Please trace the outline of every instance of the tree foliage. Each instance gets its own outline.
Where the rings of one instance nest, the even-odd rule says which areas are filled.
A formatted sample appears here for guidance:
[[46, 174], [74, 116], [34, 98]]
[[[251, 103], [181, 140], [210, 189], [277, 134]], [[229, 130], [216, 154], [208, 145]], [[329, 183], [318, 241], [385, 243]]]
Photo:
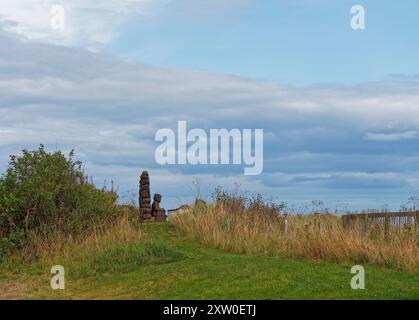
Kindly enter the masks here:
[[88, 183], [81, 162], [74, 160], [74, 151], [71, 151], [67, 157], [60, 151], [48, 153], [42, 145], [37, 149], [33, 151], [24, 150], [20, 156], [11, 156], [7, 171], [0, 179], [0, 254], [4, 254], [21, 247], [28, 243], [32, 235], [41, 236], [47, 236], [53, 233], [63, 232], [70, 234], [80, 233], [97, 225], [108, 221], [114, 217], [117, 197], [116, 192], [97, 189], [94, 185]]

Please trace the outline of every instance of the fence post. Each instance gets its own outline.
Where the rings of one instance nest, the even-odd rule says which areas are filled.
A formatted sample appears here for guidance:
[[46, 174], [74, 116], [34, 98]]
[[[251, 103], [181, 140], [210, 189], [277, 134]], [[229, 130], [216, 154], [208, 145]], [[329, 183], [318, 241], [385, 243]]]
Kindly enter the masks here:
[[384, 230], [384, 235], [385, 239], [388, 239], [389, 233], [390, 222], [390, 218], [389, 213], [385, 213], [385, 217]]
[[365, 213], [364, 216], [364, 233], [366, 234], [368, 231], [368, 214]]

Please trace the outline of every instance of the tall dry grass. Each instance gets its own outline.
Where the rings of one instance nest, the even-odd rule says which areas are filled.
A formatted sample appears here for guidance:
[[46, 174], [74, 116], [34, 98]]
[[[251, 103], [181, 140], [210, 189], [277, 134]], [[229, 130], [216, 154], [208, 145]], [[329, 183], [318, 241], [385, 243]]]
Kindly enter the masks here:
[[205, 244], [214, 246], [235, 253], [255, 255], [282, 255], [293, 258], [300, 258], [350, 264], [368, 264], [415, 272], [419, 271], [419, 252], [417, 236], [413, 230], [397, 232], [391, 232], [387, 240], [372, 233], [365, 233], [359, 228], [348, 230], [343, 228], [340, 217], [330, 214], [321, 214], [302, 216], [294, 216], [278, 215], [276, 208], [269, 204], [265, 204], [259, 199], [253, 200], [247, 203], [243, 198], [231, 197], [224, 194], [216, 200], [214, 204], [207, 206], [196, 206], [189, 210], [185, 210], [172, 218], [174, 225], [186, 234], [194, 236]]
[[51, 233], [43, 237], [39, 235], [33, 236], [27, 245], [13, 255], [9, 257], [9, 263], [6, 262], [6, 265], [16, 266], [13, 261], [26, 265], [32, 263], [43, 265], [65, 264], [69, 264], [75, 261], [82, 261], [89, 260], [93, 255], [111, 250], [115, 248], [122, 248], [131, 244], [131, 243], [140, 241], [144, 239], [144, 234], [137, 220], [132, 218], [132, 215], [127, 212], [110, 224], [100, 225], [96, 226], [93, 231], [84, 234], [74, 235], [70, 235], [59, 232], [55, 234]]
[[30, 241], [26, 247], [0, 262], [0, 274], [6, 275], [6, 279], [14, 274], [20, 277], [30, 274], [37, 274], [39, 281], [30, 284], [37, 287], [39, 283], [51, 277], [50, 271], [52, 266], [61, 264], [65, 269], [66, 277], [72, 280], [73, 285], [82, 278], [107, 276], [111, 274], [118, 275], [136, 271], [144, 265], [154, 265], [174, 262], [184, 258], [183, 252], [179, 250], [166, 238], [152, 235], [144, 231], [143, 227], [139, 222], [136, 215], [126, 214], [116, 219], [113, 223], [99, 226], [92, 232], [81, 234], [75, 236], [61, 233], [51, 234], [44, 238], [38, 235]]

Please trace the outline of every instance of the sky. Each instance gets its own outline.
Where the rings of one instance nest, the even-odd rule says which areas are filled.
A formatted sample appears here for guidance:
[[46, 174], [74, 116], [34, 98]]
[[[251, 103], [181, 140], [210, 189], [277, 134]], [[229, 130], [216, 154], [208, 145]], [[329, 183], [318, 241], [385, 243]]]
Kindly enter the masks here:
[[[163, 194], [162, 206], [170, 209], [190, 200], [198, 193], [192, 182], [200, 181], [202, 195], [207, 198], [216, 186], [249, 194], [259, 193], [303, 210], [314, 200], [322, 200], [327, 208], [343, 211], [385, 207], [396, 209], [419, 193], [419, 60], [418, 21], [419, 1], [406, 0], [401, 3], [380, 0], [356, 1], [298, 0], [269, 1], [245, 0], [107, 0], [103, 1], [79, 0], [16, 0], [0, 2], [0, 165], [4, 172], [10, 154], [17, 154], [24, 148], [32, 149], [42, 143], [50, 150], [75, 151], [98, 186], [112, 180], [118, 186], [122, 201], [135, 200], [139, 174], [146, 169], [150, 172], [152, 191]], [[242, 167], [230, 165], [218, 166], [158, 165], [153, 157], [156, 148], [155, 133], [162, 128], [176, 128], [178, 120], [186, 120], [189, 128], [262, 128], [264, 132], [264, 172], [256, 176], [244, 176]], [[365, 8], [366, 30], [352, 30], [350, 7], [360, 4]], [[57, 5], [64, 7], [65, 27], [56, 29], [51, 26], [52, 8]]]

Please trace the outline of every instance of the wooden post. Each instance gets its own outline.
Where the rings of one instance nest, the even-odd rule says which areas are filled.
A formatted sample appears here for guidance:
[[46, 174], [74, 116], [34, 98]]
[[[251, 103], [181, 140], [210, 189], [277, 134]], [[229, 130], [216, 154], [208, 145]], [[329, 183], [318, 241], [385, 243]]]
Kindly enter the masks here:
[[366, 234], [368, 230], [368, 215], [366, 212], [364, 215], [364, 233]]
[[385, 239], [388, 239], [389, 234], [390, 222], [390, 217], [389, 213], [385, 213], [384, 231], [384, 235]]

